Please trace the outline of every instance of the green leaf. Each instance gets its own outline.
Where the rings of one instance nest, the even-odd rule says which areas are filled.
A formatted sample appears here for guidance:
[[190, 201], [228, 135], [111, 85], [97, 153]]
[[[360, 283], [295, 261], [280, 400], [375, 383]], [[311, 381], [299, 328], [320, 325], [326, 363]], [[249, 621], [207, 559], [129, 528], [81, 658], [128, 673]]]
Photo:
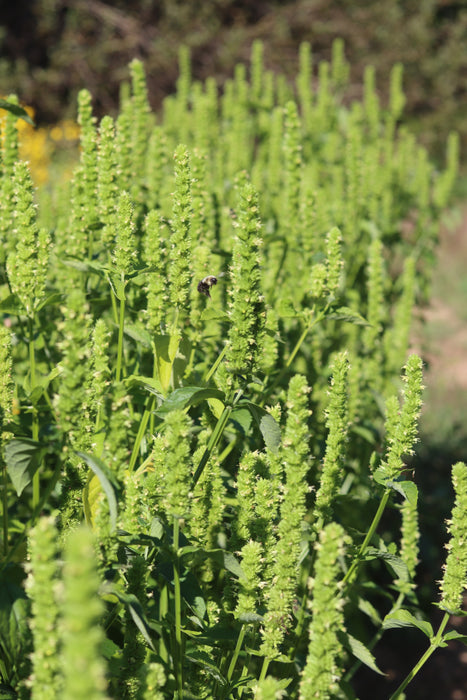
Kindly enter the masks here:
[[415, 483], [411, 481], [387, 481], [385, 486], [394, 490], [403, 496], [412, 506], [416, 507], [418, 499], [418, 491], [417, 487]]
[[50, 294], [42, 299], [37, 305], [35, 309], [37, 312], [47, 306], [55, 304], [63, 299], [64, 295], [58, 292]]
[[464, 635], [454, 630], [447, 632], [444, 636], [443, 634], [443, 639], [446, 641], [456, 640], [461, 642], [465, 645], [467, 646], [467, 635]]
[[29, 124], [34, 127], [35, 125], [34, 121], [30, 117], [25, 109], [18, 105], [10, 102], [0, 97], [0, 108], [10, 112], [19, 118], [25, 121]]
[[174, 410], [187, 408], [188, 406], [195, 405], [204, 400], [211, 399], [218, 399], [223, 401], [225, 397], [223, 392], [213, 388], [191, 387], [185, 387], [174, 390], [157, 410], [155, 414], [162, 416]]
[[126, 386], [139, 385], [144, 388], [148, 392], [157, 396], [161, 401], [164, 399], [164, 395], [161, 384], [159, 380], [155, 378], [136, 375], [130, 375], [123, 380]]
[[[30, 639], [30, 633], [27, 621], [29, 602], [21, 585], [24, 574], [22, 567], [16, 564], [8, 563], [0, 573], [0, 658], [3, 662], [4, 669], [13, 674], [18, 667], [27, 650]], [[2, 680], [8, 681], [8, 677]]]
[[7, 470], [17, 494], [19, 496], [32, 480], [34, 475], [38, 469], [45, 453], [45, 447], [40, 443], [28, 438], [14, 438], [5, 445], [5, 461]]
[[356, 311], [349, 307], [344, 306], [339, 308], [327, 315], [327, 318], [330, 319], [344, 321], [352, 323], [358, 325], [370, 326], [371, 324], [360, 314]]
[[151, 628], [144, 612], [142, 605], [134, 594], [124, 594], [115, 587], [112, 587], [110, 590], [128, 610], [139, 631], [140, 631], [150, 648], [154, 651], [156, 651], [150, 634]]
[[381, 623], [381, 618], [379, 613], [377, 610], [367, 599], [359, 597], [358, 600], [358, 607], [362, 612], [368, 616], [375, 625], [375, 626], [379, 626]]
[[180, 337], [177, 335], [162, 335], [158, 334], [153, 336], [154, 345], [156, 357], [156, 364], [158, 377], [163, 390], [164, 394], [168, 392], [170, 385], [173, 365], [175, 360], [180, 342]]
[[235, 576], [238, 578], [246, 578], [240, 564], [233, 554], [223, 549], [204, 550], [198, 547], [197, 555], [202, 557], [203, 561], [208, 559], [219, 568], [230, 571]]
[[227, 681], [218, 669], [218, 666], [213, 661], [213, 657], [202, 651], [191, 651], [186, 654], [186, 658], [196, 665], [202, 668], [206, 674], [214, 678], [221, 687], [227, 685]]
[[10, 294], [6, 297], [0, 303], [0, 312], [7, 314], [16, 315], [20, 315], [24, 313], [24, 307], [22, 303], [16, 294]]
[[248, 433], [250, 429], [252, 421], [252, 415], [247, 407], [240, 407], [231, 412], [231, 420], [235, 423], [237, 423], [237, 427], [241, 429], [244, 434]]
[[227, 322], [229, 318], [227, 313], [221, 309], [211, 306], [207, 306], [201, 314], [201, 321], [217, 320]]
[[109, 268], [105, 265], [97, 262], [91, 261], [85, 261], [69, 258], [71, 259], [62, 260], [64, 264], [80, 271], [86, 272], [90, 272], [98, 274], [102, 278], [106, 279], [109, 272]]
[[146, 347], [151, 347], [151, 341], [152, 339], [150, 333], [144, 329], [130, 324], [125, 324], [124, 329], [124, 333], [130, 337], [138, 343], [139, 343]]
[[389, 629], [405, 627], [413, 627], [418, 629], [424, 633], [430, 640], [433, 636], [433, 628], [429, 622], [415, 618], [408, 610], [400, 609], [386, 615], [383, 621], [383, 629]]
[[281, 440], [281, 432], [279, 424], [276, 421], [265, 409], [251, 402], [248, 401], [241, 404], [242, 406], [246, 406], [251, 413], [259, 428], [262, 434], [266, 447], [274, 453], [277, 453]]
[[77, 456], [85, 462], [97, 477], [108, 500], [111, 531], [115, 531], [117, 522], [117, 500], [115, 494], [116, 487], [118, 486], [114, 476], [103, 462], [96, 457], [80, 451], [76, 451]]
[[108, 280], [115, 294], [119, 301], [125, 302], [126, 298], [125, 290], [127, 285], [127, 280], [118, 275], [109, 275]]
[[369, 649], [359, 640], [348, 633], [342, 633], [339, 635], [345, 647], [348, 648], [355, 657], [372, 670], [381, 675], [385, 675], [378, 667], [374, 657]]
[[403, 581], [408, 581], [410, 577], [407, 566], [401, 558], [387, 551], [379, 550], [373, 547], [368, 547], [365, 553], [364, 560], [370, 560], [379, 559], [385, 562], [393, 571], [396, 576]]

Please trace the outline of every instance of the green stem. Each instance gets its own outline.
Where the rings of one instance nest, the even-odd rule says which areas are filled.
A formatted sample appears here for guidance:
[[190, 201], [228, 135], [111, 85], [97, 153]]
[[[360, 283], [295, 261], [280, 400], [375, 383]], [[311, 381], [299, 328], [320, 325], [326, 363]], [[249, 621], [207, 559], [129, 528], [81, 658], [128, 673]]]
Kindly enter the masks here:
[[3, 462], [2, 467], [3, 477], [2, 500], [2, 515], [3, 537], [3, 555], [6, 557], [8, 554], [8, 498], [7, 494], [8, 480], [7, 475], [6, 466]]
[[242, 624], [239, 634], [237, 638], [236, 646], [234, 651], [227, 671], [226, 678], [229, 683], [227, 685], [220, 689], [219, 696], [219, 700], [224, 700], [224, 699], [229, 691], [230, 684], [238, 659], [240, 651], [242, 647], [245, 635], [246, 630], [246, 626]]
[[221, 352], [215, 362], [210, 369], [206, 375], [203, 381], [207, 384], [217, 369], [221, 362], [225, 354], [227, 349], [227, 345], [224, 345], [224, 346]]
[[132, 471], [134, 469], [143, 437], [145, 433], [148, 422], [154, 408], [156, 398], [154, 395], [147, 399], [144, 412], [141, 420], [139, 426], [138, 431], [133, 448], [129, 463], [129, 470]]
[[122, 373], [123, 349], [124, 320], [125, 308], [125, 301], [123, 298], [120, 302], [119, 318], [118, 335], [117, 361], [116, 374], [116, 380], [117, 384], [120, 381]]
[[386, 489], [380, 502], [379, 506], [364, 540], [357, 554], [343, 579], [343, 583], [346, 584], [350, 583], [352, 577], [361, 561], [366, 550], [378, 526], [388, 501], [391, 493], [391, 489]]
[[193, 478], [192, 489], [196, 485], [206, 465], [213, 450], [218, 443], [221, 437], [234, 406], [225, 406], [223, 412], [219, 418], [208, 443], [195, 472]]
[[[33, 319], [28, 317], [29, 343], [29, 354], [30, 376], [30, 383], [31, 395], [36, 387], [36, 368], [35, 349], [34, 328]], [[33, 491], [32, 500], [32, 506], [34, 510], [37, 506], [40, 499], [40, 478], [39, 467], [33, 475], [32, 484]], [[37, 408], [33, 402], [32, 409], [32, 439], [38, 442], [39, 434], [39, 424]]]
[[[159, 607], [159, 619], [163, 627], [164, 623], [164, 620], [168, 613], [169, 608], [168, 601], [168, 586], [164, 585], [160, 592]], [[169, 655], [167, 647], [165, 643], [164, 635], [161, 635], [160, 639], [159, 648], [159, 655], [163, 661], [163, 662], [168, 663]]]
[[428, 659], [441, 644], [443, 640], [442, 637], [444, 630], [449, 620], [449, 614], [445, 613], [437, 633], [435, 637], [431, 640], [431, 644], [397, 689], [388, 700], [395, 700], [400, 697], [400, 696], [407, 686], [426, 662]]
[[175, 613], [175, 641], [173, 649], [174, 668], [177, 690], [177, 700], [182, 700], [183, 696], [183, 663], [182, 644], [181, 621], [181, 599], [180, 578], [178, 553], [179, 543], [179, 521], [178, 517], [174, 516], [173, 533], [173, 544], [175, 560], [174, 561], [174, 591]]
[[263, 660], [263, 662], [259, 678], [259, 681], [263, 681], [266, 676], [268, 668], [270, 663], [270, 659], [266, 657]]

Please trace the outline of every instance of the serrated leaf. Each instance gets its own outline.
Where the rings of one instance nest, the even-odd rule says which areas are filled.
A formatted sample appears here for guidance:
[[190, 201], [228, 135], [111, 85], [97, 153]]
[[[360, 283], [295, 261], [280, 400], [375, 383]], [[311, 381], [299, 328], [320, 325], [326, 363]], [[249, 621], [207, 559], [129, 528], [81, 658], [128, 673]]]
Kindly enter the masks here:
[[251, 402], [242, 403], [242, 405], [246, 406], [250, 411], [258, 426], [262, 434], [266, 447], [274, 453], [277, 453], [281, 440], [281, 432], [279, 424], [276, 421], [265, 409]]
[[371, 619], [374, 624], [379, 625], [381, 624], [381, 618], [379, 613], [377, 610], [367, 599], [359, 597], [358, 600], [358, 608], [366, 615]]
[[25, 121], [29, 124], [34, 127], [35, 123], [24, 108], [14, 103], [8, 101], [0, 97], [0, 108], [10, 112], [15, 116]]
[[103, 264], [97, 262], [91, 261], [84, 261], [70, 258], [70, 259], [63, 260], [63, 265], [64, 264], [80, 271], [87, 272], [92, 272], [97, 274], [102, 277], [107, 279], [107, 277], [109, 270], [107, 266]]
[[45, 297], [39, 302], [35, 308], [37, 312], [43, 309], [44, 307], [49, 306], [61, 301], [64, 295], [58, 292], [55, 292]]
[[180, 409], [183, 410], [189, 406], [197, 404], [204, 400], [211, 399], [217, 399], [221, 401], [225, 398], [224, 393], [214, 388], [192, 387], [183, 387], [173, 391], [156, 411], [157, 415], [162, 416], [174, 410]]
[[101, 460], [94, 456], [80, 451], [76, 451], [77, 456], [87, 464], [99, 480], [108, 502], [111, 531], [115, 531], [117, 522], [117, 500], [115, 495], [114, 486], [117, 486], [114, 476]]
[[218, 669], [217, 665], [213, 662], [213, 658], [206, 653], [201, 651], [191, 651], [186, 654], [186, 658], [196, 665], [201, 667], [208, 675], [214, 678], [221, 687], [227, 685], [227, 681]]
[[134, 384], [139, 385], [143, 388], [150, 393], [155, 395], [161, 399], [161, 402], [164, 398], [164, 396], [161, 384], [159, 380], [155, 378], [136, 375], [130, 375], [123, 380], [126, 385], [131, 386]]
[[24, 313], [24, 307], [22, 303], [16, 294], [10, 294], [6, 297], [0, 303], [0, 312], [7, 314], [16, 315], [20, 315]]
[[398, 493], [402, 495], [412, 506], [416, 507], [418, 499], [418, 489], [415, 483], [411, 481], [387, 481], [385, 486], [394, 490]]
[[237, 620], [243, 624], [253, 624], [262, 623], [264, 619], [264, 616], [254, 613], [243, 613], [238, 616]]
[[151, 637], [151, 627], [147, 619], [141, 604], [134, 594], [124, 594], [115, 587], [112, 587], [111, 591], [128, 610], [139, 631], [140, 631], [150, 648], [154, 651], [156, 651]]
[[227, 322], [229, 319], [228, 314], [220, 308], [209, 306], [202, 311], [200, 319], [203, 321], [217, 320], [223, 322]]
[[245, 575], [238, 560], [237, 560], [233, 554], [223, 549], [202, 550], [198, 548], [198, 553], [202, 555], [203, 560], [208, 559], [215, 564], [221, 569], [224, 569], [229, 571], [238, 578], [245, 578]]
[[5, 444], [5, 458], [6, 468], [18, 496], [20, 496], [24, 490], [32, 480], [41, 463], [43, 457], [45, 453], [45, 447], [36, 441], [28, 438], [14, 438]]
[[433, 629], [430, 623], [416, 618], [408, 610], [400, 609], [386, 615], [383, 621], [383, 629], [389, 629], [405, 627], [414, 627], [422, 631], [430, 640], [433, 636]]
[[467, 635], [464, 635], [454, 630], [447, 632], [444, 636], [443, 634], [443, 638], [445, 641], [449, 641], [454, 640], [462, 642], [463, 644], [467, 646]]
[[330, 319], [343, 321], [352, 323], [358, 325], [370, 326], [371, 325], [363, 316], [353, 309], [349, 307], [344, 306], [335, 310], [326, 316], [326, 318]]
[[345, 646], [349, 648], [352, 654], [365, 665], [372, 670], [381, 675], [385, 675], [378, 667], [374, 657], [369, 649], [359, 640], [348, 633], [340, 635]]
[[396, 577], [404, 581], [408, 581], [410, 577], [407, 566], [401, 558], [389, 552], [380, 550], [373, 547], [368, 547], [365, 553], [364, 560], [370, 560], [379, 559], [385, 562], [393, 571]]
[[130, 337], [138, 343], [142, 344], [146, 347], [150, 347], [152, 338], [149, 332], [142, 328], [129, 324], [125, 324], [124, 329], [124, 333]]

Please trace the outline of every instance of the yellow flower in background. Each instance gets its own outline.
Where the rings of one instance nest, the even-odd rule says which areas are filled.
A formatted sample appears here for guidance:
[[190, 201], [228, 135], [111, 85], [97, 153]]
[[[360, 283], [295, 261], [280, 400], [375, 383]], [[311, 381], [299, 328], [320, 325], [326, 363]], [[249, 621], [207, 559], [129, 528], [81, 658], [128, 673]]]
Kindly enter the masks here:
[[[22, 119], [18, 119], [16, 126], [18, 131], [19, 143], [19, 155], [22, 160], [28, 161], [32, 177], [37, 187], [46, 184], [50, 178], [50, 170], [53, 158], [60, 151], [71, 146], [76, 146], [78, 141], [80, 128], [76, 123], [70, 120], [64, 120], [50, 127], [33, 127]], [[29, 116], [34, 119], [35, 111], [31, 106], [23, 106]], [[0, 112], [0, 131], [3, 131], [3, 124], [6, 112]]]

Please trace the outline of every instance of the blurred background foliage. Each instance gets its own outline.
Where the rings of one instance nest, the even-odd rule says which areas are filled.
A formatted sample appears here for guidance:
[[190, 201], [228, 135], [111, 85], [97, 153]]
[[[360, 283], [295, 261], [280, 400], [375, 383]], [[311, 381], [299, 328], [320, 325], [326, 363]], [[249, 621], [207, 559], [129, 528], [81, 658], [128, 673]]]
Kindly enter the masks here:
[[364, 66], [375, 65], [378, 87], [384, 102], [390, 68], [397, 60], [405, 64], [404, 86], [407, 96], [406, 119], [435, 157], [443, 156], [446, 135], [452, 129], [459, 130], [464, 147], [467, 142], [467, 0], [411, 0], [384, 2], [373, 0], [190, 0], [113, 0], [18, 0], [13, 3], [2, 3], [0, 14], [0, 84], [2, 94], [17, 93], [23, 103], [34, 106], [39, 125], [54, 123], [75, 114], [76, 94], [85, 85], [95, 97], [95, 109], [99, 116], [116, 111], [120, 82], [128, 78], [127, 65], [134, 56], [143, 60], [147, 71], [152, 107], [157, 110], [165, 96], [174, 90], [178, 72], [178, 53], [181, 43], [191, 48], [193, 77], [201, 80], [213, 75], [220, 83], [232, 76], [234, 63], [249, 61], [252, 41], [257, 38], [264, 40], [266, 68], [280, 70], [292, 79], [297, 69], [297, 46], [303, 41], [311, 41], [315, 62], [330, 58], [333, 38], [342, 37], [351, 67], [352, 89], [348, 99], [360, 96]]

